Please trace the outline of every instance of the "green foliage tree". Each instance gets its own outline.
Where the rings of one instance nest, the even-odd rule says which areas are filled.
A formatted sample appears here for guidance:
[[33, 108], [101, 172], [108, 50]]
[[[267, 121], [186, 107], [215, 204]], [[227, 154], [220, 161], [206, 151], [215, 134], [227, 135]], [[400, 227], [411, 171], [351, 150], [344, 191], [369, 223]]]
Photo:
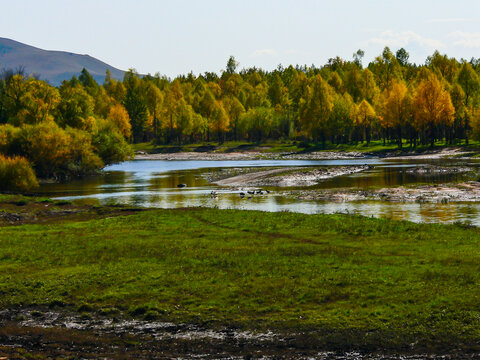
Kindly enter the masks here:
[[131, 70], [125, 74], [124, 84], [125, 82], [126, 92], [125, 99], [123, 104], [129, 115], [131, 123], [132, 139], [134, 143], [145, 141], [147, 137], [146, 132], [148, 124], [149, 115], [146, 98], [138, 75], [135, 71]]
[[81, 85], [73, 87], [67, 84], [63, 84], [60, 88], [61, 99], [57, 108], [57, 112], [56, 121], [60, 126], [64, 127], [68, 126], [81, 129], [85, 129], [87, 125], [86, 124], [87, 119], [94, 114], [95, 101]]
[[228, 62], [227, 61], [226, 72], [228, 74], [234, 74], [239, 64], [235, 59], [234, 56], [230, 56]]
[[100, 122], [98, 132], [92, 136], [92, 145], [95, 150], [105, 165], [108, 165], [130, 159], [133, 155], [133, 151], [126, 141], [124, 137], [112, 123], [108, 122]]

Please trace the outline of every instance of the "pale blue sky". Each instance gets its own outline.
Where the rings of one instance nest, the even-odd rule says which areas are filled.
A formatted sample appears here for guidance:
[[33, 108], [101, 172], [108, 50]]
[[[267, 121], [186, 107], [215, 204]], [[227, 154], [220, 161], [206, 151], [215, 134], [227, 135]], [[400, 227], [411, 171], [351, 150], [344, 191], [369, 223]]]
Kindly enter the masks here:
[[365, 51], [365, 62], [372, 60], [387, 44], [394, 51], [405, 46], [413, 62], [422, 63], [436, 49], [443, 53], [460, 58], [480, 57], [480, 1], [476, 0], [400, 0], [366, 0], [362, 1], [342, 0], [244, 0], [240, 1], [216, 0], [164, 0], [14, 0], [0, 0], [2, 15], [0, 23], [0, 37], [5, 37], [49, 50], [61, 50], [91, 55], [123, 70], [134, 67], [141, 73], [161, 73], [172, 77], [190, 72], [219, 71], [224, 68], [229, 55], [234, 55], [240, 63], [240, 68], [254, 66], [270, 70], [276, 68], [278, 64], [314, 64], [318, 66], [325, 64], [330, 57], [339, 56], [348, 60], [359, 47]]

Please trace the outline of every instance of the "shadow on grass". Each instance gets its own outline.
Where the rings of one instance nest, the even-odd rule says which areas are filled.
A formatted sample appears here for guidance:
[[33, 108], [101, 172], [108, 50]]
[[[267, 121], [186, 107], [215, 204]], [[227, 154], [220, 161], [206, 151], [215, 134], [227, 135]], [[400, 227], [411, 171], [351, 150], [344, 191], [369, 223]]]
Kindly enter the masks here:
[[261, 144], [257, 142], [257, 143], [240, 144], [240, 145], [228, 148], [225, 151], [225, 153], [239, 152], [246, 151], [250, 151], [258, 148]]
[[181, 146], [160, 146], [162, 147], [157, 147], [150, 152], [152, 154], [159, 154], [176, 153], [183, 152], [186, 150]]
[[203, 153], [212, 152], [218, 149], [218, 146], [213, 145], [209, 144], [205, 144], [207, 145], [202, 145], [195, 148], [194, 149], [193, 151]]

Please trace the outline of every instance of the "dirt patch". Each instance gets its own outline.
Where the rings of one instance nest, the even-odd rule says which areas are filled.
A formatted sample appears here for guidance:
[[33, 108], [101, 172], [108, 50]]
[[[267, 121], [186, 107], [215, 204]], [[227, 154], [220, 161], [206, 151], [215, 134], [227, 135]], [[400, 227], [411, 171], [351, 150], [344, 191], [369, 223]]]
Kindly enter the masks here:
[[[433, 359], [465, 359], [476, 358], [478, 354], [457, 352], [459, 354], [437, 355], [427, 354], [413, 355], [406, 350], [396, 356], [393, 350], [387, 352], [370, 346], [355, 350], [344, 339], [355, 334], [333, 334], [319, 329], [310, 331], [258, 332], [247, 331], [234, 327], [213, 328], [207, 325], [177, 324], [166, 322], [103, 317], [96, 314], [74, 314], [64, 310], [58, 311], [44, 308], [4, 310], [0, 312], [0, 356], [10, 359], [39, 358], [71, 358], [94, 359], [100, 358], [117, 359], [252, 359], [308, 359], [357, 360], [402, 359], [408, 360]], [[331, 351], [324, 351], [330, 345]], [[332, 340], [338, 337], [339, 342]]]
[[83, 221], [108, 217], [132, 214], [138, 211], [144, 211], [147, 209], [140, 209], [121, 206], [106, 206], [82, 205], [78, 205], [65, 201], [37, 201], [33, 200], [11, 201], [0, 201], [0, 227], [5, 226], [29, 224], [42, 223], [57, 223], [60, 221]]
[[370, 165], [362, 165], [360, 166], [345, 166], [317, 168], [313, 168], [297, 167], [285, 169], [286, 168], [259, 171], [240, 175], [216, 181], [216, 184], [221, 186], [244, 187], [257, 187], [261, 186], [284, 187], [306, 187], [315, 185], [323, 180], [345, 175], [349, 175], [371, 169]]

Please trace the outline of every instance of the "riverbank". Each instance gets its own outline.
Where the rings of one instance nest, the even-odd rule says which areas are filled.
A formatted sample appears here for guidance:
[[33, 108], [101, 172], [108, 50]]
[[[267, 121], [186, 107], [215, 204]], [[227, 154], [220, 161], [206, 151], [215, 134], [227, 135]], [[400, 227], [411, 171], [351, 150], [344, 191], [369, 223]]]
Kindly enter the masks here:
[[289, 152], [272, 152], [253, 150], [226, 152], [217, 152], [213, 151], [199, 152], [185, 151], [187, 152], [161, 153], [148, 153], [144, 151], [138, 151], [135, 156], [135, 160], [228, 160], [232, 161], [245, 160], [329, 160], [352, 159], [380, 158], [391, 159], [430, 159], [453, 158], [460, 158], [469, 157], [476, 154], [463, 148], [436, 148], [434, 149], [425, 149], [421, 151], [399, 151], [395, 150], [391, 151], [374, 151], [370, 152], [350, 151], [311, 151]]
[[[124, 349], [138, 358], [165, 357], [172, 353], [187, 358], [195, 355], [211, 358], [278, 356], [286, 358], [321, 357], [324, 351], [345, 352], [356, 351], [362, 354], [449, 354], [454, 358], [465, 358], [480, 352], [480, 314], [476, 289], [480, 283], [477, 265], [480, 260], [480, 229], [459, 225], [427, 225], [342, 215], [313, 215], [208, 209], [147, 210], [120, 217], [112, 208], [103, 208], [104, 218], [84, 218], [44, 224], [40, 221], [16, 226], [4, 224], [0, 233], [0, 354], [9, 357], [23, 353], [34, 358], [53, 355], [93, 358], [102, 354], [113, 358]], [[22, 199], [25, 208], [38, 206], [36, 200]]]

